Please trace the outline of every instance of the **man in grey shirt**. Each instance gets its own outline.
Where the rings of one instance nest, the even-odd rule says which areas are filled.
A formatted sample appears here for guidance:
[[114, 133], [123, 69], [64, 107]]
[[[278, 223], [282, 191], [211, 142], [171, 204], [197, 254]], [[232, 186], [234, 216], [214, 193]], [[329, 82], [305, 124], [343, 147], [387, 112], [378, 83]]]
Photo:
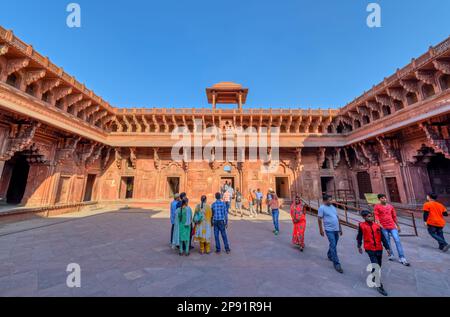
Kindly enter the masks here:
[[337, 246], [339, 238], [343, 234], [341, 224], [340, 225], [338, 214], [336, 208], [332, 204], [331, 196], [325, 194], [323, 197], [323, 203], [320, 207], [318, 213], [318, 220], [320, 233], [322, 237], [327, 236], [329, 243], [328, 259], [333, 262], [335, 268], [338, 273], [343, 273], [343, 270], [341, 266], [337, 252]]

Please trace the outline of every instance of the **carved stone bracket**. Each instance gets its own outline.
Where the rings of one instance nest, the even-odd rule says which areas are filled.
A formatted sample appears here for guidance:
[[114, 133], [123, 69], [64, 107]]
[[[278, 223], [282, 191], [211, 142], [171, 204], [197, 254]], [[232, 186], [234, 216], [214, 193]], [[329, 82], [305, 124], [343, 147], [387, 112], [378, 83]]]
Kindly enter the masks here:
[[433, 63], [436, 68], [437, 69], [441, 71], [445, 74], [450, 75], [450, 60], [446, 59], [447, 60], [442, 59], [438, 59], [434, 61], [433, 62]]
[[108, 147], [107, 149], [106, 147], [105, 155], [102, 161], [102, 170], [104, 171], [107, 167], [110, 160], [111, 154], [111, 153], [113, 150], [113, 148]]
[[121, 148], [116, 148], [114, 149], [115, 153], [115, 161], [116, 165], [119, 170], [122, 168], [122, 161], [123, 159], [122, 152]]
[[318, 151], [317, 161], [318, 161], [319, 168], [323, 168], [322, 167], [326, 159], [326, 148], [319, 148]]
[[16, 58], [18, 59], [14, 59], [8, 60], [7, 65], [7, 76], [8, 76], [28, 66], [30, 61], [28, 58]]
[[296, 148], [295, 151], [295, 156], [294, 160], [291, 160], [291, 169], [295, 172], [296, 172], [300, 171], [302, 160], [302, 148]]
[[433, 127], [426, 123], [422, 123], [418, 126], [425, 132], [427, 138], [431, 145], [431, 146], [436, 153], [440, 153], [444, 155], [447, 159], [450, 159], [450, 154], [449, 150], [450, 146], [450, 140], [445, 138], [442, 134], [439, 129], [439, 127]]
[[397, 88], [391, 88], [393, 87], [387, 89], [387, 91], [388, 95], [392, 98], [399, 101], [402, 101], [404, 96], [404, 91], [403, 89], [399, 87]]
[[0, 56], [4, 55], [8, 52], [9, 48], [7, 45], [2, 45], [4, 44], [0, 45]]
[[10, 135], [7, 141], [7, 146], [5, 152], [0, 155], [0, 160], [5, 161], [11, 159], [14, 155], [14, 154], [23, 150], [27, 147], [31, 145], [34, 136], [37, 129], [41, 124], [37, 122], [30, 122], [32, 123], [16, 125], [16, 124], [11, 125]]
[[33, 70], [35, 71], [30, 71], [26, 72], [25, 79], [25, 83], [27, 86], [45, 77], [46, 73], [46, 71], [44, 70]]
[[374, 165], [378, 165], [379, 163], [378, 156], [374, 147], [364, 142], [363, 141], [360, 145], [362, 153], [368, 160], [370, 164]]
[[74, 155], [76, 148], [78, 144], [81, 139], [81, 137], [75, 137], [77, 138], [72, 138], [66, 139], [61, 142], [60, 148], [57, 149], [55, 163], [58, 164], [62, 164], [63, 161], [68, 159]]
[[407, 91], [413, 93], [415, 93], [419, 91], [419, 87], [418, 83], [420, 83], [416, 80], [401, 80], [400, 83], [403, 88]]
[[347, 164], [347, 165], [349, 168], [350, 169], [354, 168], [352, 166], [352, 165], [349, 154], [348, 150], [349, 149], [345, 147], [344, 149], [343, 147], [345, 160]]
[[394, 162], [400, 163], [401, 161], [401, 157], [399, 149], [397, 140], [393, 139], [389, 139], [382, 136], [376, 138], [378, 142], [383, 153], [390, 159], [392, 159], [396, 161]]
[[137, 159], [136, 150], [137, 152], [136, 148], [131, 148], [129, 149], [130, 151], [130, 159], [132, 166], [133, 169], [136, 169], [137, 167]]
[[93, 142], [94, 143], [83, 144], [82, 147], [81, 151], [78, 153], [76, 162], [78, 166], [86, 166], [88, 162], [87, 162], [90, 156], [91, 157], [97, 145], [97, 144]]
[[158, 151], [159, 153], [159, 148], [153, 148], [154, 158], [154, 165], [156, 169], [156, 170], [160, 171], [162, 167], [162, 163]]
[[436, 71], [434, 70], [419, 70], [415, 72], [416, 77], [421, 81], [428, 84], [433, 85], [435, 85], [436, 84], [435, 79], [435, 75]]
[[97, 161], [100, 157], [102, 152], [105, 147], [105, 145], [99, 144], [94, 149], [91, 155], [86, 160], [86, 166], [91, 165]]
[[362, 152], [360, 148], [360, 145], [353, 145], [351, 146], [355, 153], [355, 157], [358, 162], [363, 166], [365, 166], [369, 165], [369, 161]]
[[334, 169], [338, 168], [339, 165], [341, 161], [342, 156], [341, 155], [341, 148], [335, 148], [334, 151], [332, 158], [333, 165]]

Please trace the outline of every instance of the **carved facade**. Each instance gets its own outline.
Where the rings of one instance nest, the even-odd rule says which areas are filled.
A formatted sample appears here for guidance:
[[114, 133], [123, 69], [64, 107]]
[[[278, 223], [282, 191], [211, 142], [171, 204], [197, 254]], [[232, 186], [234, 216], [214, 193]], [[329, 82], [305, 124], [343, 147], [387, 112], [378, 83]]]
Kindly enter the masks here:
[[[282, 198], [289, 200], [296, 193], [315, 200], [324, 192], [357, 200], [366, 192], [387, 193], [393, 202], [412, 205], [424, 200], [427, 192], [436, 191], [450, 206], [450, 38], [441, 43], [343, 108], [326, 110], [243, 109], [248, 90], [234, 83], [221, 83], [207, 90], [213, 109], [118, 109], [111, 106], [8, 31], [0, 29], [0, 201], [31, 206], [73, 203], [89, 200], [109, 202], [124, 199], [147, 202], [167, 202], [175, 191], [186, 191], [194, 201], [206, 193], [211, 200], [225, 179], [231, 181], [246, 194], [251, 189], [275, 189]], [[260, 136], [269, 128], [279, 129], [279, 157], [275, 160], [272, 147], [257, 161], [220, 160], [221, 155], [213, 151], [210, 158], [200, 161], [191, 161], [186, 151], [178, 162], [173, 160], [171, 151], [174, 144], [171, 133], [177, 129], [186, 129], [192, 132], [206, 129], [215, 127], [224, 133], [251, 129]], [[236, 102], [237, 110], [215, 109], [215, 103]], [[254, 148], [248, 143], [243, 152], [246, 156]], [[197, 145], [202, 151], [206, 144]]]

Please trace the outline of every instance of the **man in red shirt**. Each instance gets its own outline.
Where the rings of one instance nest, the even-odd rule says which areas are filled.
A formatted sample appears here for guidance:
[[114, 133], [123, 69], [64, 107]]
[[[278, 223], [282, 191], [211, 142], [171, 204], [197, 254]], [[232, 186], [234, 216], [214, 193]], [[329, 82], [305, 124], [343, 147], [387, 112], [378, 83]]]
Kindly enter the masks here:
[[[406, 259], [400, 239], [399, 234], [401, 231], [400, 227], [398, 223], [397, 216], [395, 209], [392, 205], [388, 204], [386, 195], [382, 194], [378, 194], [378, 198], [381, 204], [377, 204], [374, 209], [374, 213], [376, 221], [376, 223], [380, 225], [382, 229], [382, 233], [389, 245], [389, 249], [393, 250], [392, 249], [390, 243], [391, 235], [394, 240], [399, 257], [399, 262], [406, 266], [411, 266]], [[395, 257], [392, 251], [389, 260], [394, 262]]]
[[425, 203], [423, 207], [424, 215], [424, 220], [427, 227], [429, 233], [439, 244], [439, 249], [444, 252], [446, 252], [450, 249], [450, 245], [446, 241], [444, 236], [443, 229], [445, 227], [446, 223], [444, 216], [448, 216], [447, 210], [445, 206], [440, 203], [436, 201], [438, 197], [436, 194], [432, 193], [427, 195], [427, 203]]

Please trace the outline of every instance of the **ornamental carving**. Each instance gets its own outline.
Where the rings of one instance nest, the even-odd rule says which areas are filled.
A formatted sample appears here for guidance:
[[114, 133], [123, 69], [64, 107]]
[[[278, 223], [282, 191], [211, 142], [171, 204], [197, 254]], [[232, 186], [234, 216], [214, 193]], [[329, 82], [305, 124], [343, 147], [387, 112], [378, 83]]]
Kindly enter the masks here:
[[19, 152], [31, 145], [37, 129], [41, 124], [37, 122], [33, 122], [25, 124], [12, 124], [11, 126], [10, 135], [7, 141], [7, 145], [6, 149], [4, 153], [0, 155], [0, 159], [5, 161], [11, 159], [15, 153]]

